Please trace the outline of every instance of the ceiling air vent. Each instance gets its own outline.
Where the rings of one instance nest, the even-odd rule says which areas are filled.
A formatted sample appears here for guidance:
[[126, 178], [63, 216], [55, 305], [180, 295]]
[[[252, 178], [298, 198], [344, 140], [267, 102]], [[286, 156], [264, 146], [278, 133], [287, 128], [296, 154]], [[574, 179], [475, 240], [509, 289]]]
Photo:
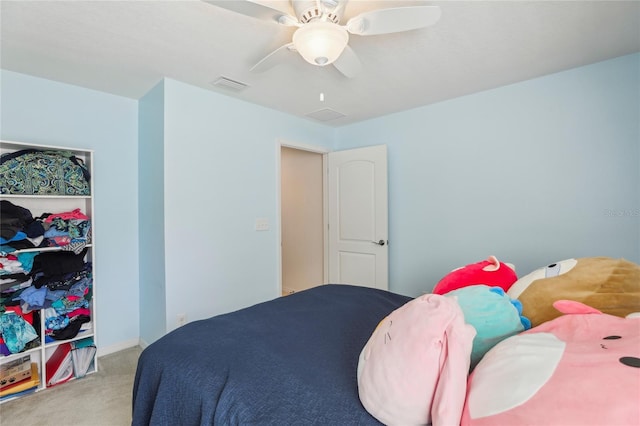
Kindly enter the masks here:
[[211, 83], [215, 86], [223, 88], [237, 92], [241, 91], [248, 87], [248, 85], [244, 83], [237, 81], [224, 77], [220, 77]]
[[311, 113], [306, 114], [306, 116], [324, 122], [347, 116], [329, 108], [325, 108]]

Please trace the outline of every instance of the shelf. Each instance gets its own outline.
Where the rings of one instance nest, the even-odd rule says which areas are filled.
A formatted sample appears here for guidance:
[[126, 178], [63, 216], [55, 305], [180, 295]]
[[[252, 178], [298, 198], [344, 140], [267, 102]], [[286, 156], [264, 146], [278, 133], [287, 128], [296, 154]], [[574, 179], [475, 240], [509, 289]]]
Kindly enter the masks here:
[[0, 147], [4, 153], [4, 151], [14, 151], [31, 148], [36, 149], [48, 150], [67, 151], [71, 152], [77, 156], [92, 154], [94, 151], [90, 149], [80, 149], [76, 147], [70, 147], [53, 145], [41, 144], [24, 143], [24, 142], [1, 140]]
[[[0, 253], [13, 254], [25, 253], [32, 252], [43, 252], [58, 251], [62, 251], [62, 249], [66, 246], [57, 246], [55, 247], [43, 247], [39, 248], [37, 247], [35, 248], [19, 249], [9, 252], [0, 251]], [[91, 244], [86, 244], [85, 248], [92, 248], [92, 244], [90, 243]]]
[[93, 197], [90, 195], [41, 195], [35, 194], [37, 195], [21, 194], [0, 194], [0, 198], [31, 199], [57, 199], [55, 200], [62, 199], [84, 199], [89, 200]]
[[[50, 194], [0, 194], [0, 199], [4, 203], [11, 203], [23, 208], [29, 210], [34, 220], [43, 220], [45, 214], [55, 214], [59, 212], [69, 212], [78, 209], [91, 221], [89, 238], [83, 249], [88, 249], [84, 258], [85, 270], [89, 270], [87, 265], [91, 264], [90, 275], [86, 276], [90, 281], [90, 296], [87, 296], [89, 313], [91, 322], [84, 324], [87, 329], [80, 330], [73, 338], [62, 340], [55, 340], [46, 335], [46, 325], [43, 311], [40, 310], [39, 324], [32, 324], [38, 332], [39, 344], [35, 347], [18, 353], [7, 355], [0, 355], [0, 364], [5, 364], [21, 357], [30, 356], [32, 364], [37, 364], [40, 381], [36, 391], [49, 388], [46, 383], [47, 371], [47, 361], [59, 346], [92, 338], [95, 346], [97, 331], [96, 316], [95, 249], [94, 215], [93, 180], [89, 182], [89, 187], [82, 190], [90, 195], [64, 195], [64, 189], [62, 195]], [[89, 176], [93, 177], [93, 151], [69, 147], [27, 144], [18, 142], [0, 141], [0, 155], [24, 149], [34, 149], [60, 151], [67, 151], [82, 161], [89, 172]], [[52, 247], [34, 247], [24, 248], [3, 253], [10, 254], [56, 252], [66, 252], [64, 245]], [[96, 355], [92, 354], [92, 366], [87, 374], [97, 373], [98, 367]], [[24, 394], [20, 394], [0, 400], [0, 404], [19, 398]], [[51, 271], [52, 276], [57, 274]]]
[[81, 340], [88, 338], [94, 338], [94, 332], [89, 330], [86, 331], [89, 333], [83, 334], [83, 332], [79, 332], [78, 335], [71, 339], [65, 340], [58, 340], [54, 342], [45, 343], [44, 348], [47, 349], [55, 347], [61, 345], [59, 344], [69, 343]]
[[41, 351], [42, 347], [42, 345], [39, 346], [28, 350], [27, 350], [13, 354], [7, 355], [0, 355], [0, 359], [4, 362], [8, 362], [14, 358], [18, 358], [27, 355], [37, 354]]

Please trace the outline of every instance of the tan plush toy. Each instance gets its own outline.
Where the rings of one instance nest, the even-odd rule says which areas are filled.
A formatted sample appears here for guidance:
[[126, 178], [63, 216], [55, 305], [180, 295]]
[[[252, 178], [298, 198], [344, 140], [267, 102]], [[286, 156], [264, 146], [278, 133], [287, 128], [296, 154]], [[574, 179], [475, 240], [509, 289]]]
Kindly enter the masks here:
[[605, 257], [590, 257], [564, 260], [539, 269], [519, 279], [506, 293], [512, 298], [519, 300], [523, 306], [522, 315], [529, 319], [533, 327], [560, 316], [559, 312], [553, 308], [553, 303], [558, 300], [572, 300], [585, 304], [605, 313], [622, 317], [634, 312], [640, 312], [640, 265], [623, 259], [616, 259]]

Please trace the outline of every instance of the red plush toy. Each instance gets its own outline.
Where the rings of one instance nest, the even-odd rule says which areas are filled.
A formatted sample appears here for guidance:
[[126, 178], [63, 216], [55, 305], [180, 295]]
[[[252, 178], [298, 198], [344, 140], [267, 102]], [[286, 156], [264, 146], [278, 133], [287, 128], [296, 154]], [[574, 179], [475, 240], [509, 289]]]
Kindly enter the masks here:
[[501, 287], [505, 292], [518, 280], [513, 265], [501, 262], [494, 256], [490, 256], [487, 260], [472, 264], [453, 270], [439, 281], [434, 288], [433, 293], [442, 295], [457, 289], [474, 285], [486, 285], [492, 287]]

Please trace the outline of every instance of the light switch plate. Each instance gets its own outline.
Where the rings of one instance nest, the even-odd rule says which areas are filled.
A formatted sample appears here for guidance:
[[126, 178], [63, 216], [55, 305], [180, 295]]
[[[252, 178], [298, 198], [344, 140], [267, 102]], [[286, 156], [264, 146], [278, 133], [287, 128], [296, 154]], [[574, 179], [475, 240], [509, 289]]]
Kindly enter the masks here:
[[269, 230], [269, 226], [268, 219], [266, 218], [256, 218], [255, 225], [255, 230], [258, 231], [264, 231]]

